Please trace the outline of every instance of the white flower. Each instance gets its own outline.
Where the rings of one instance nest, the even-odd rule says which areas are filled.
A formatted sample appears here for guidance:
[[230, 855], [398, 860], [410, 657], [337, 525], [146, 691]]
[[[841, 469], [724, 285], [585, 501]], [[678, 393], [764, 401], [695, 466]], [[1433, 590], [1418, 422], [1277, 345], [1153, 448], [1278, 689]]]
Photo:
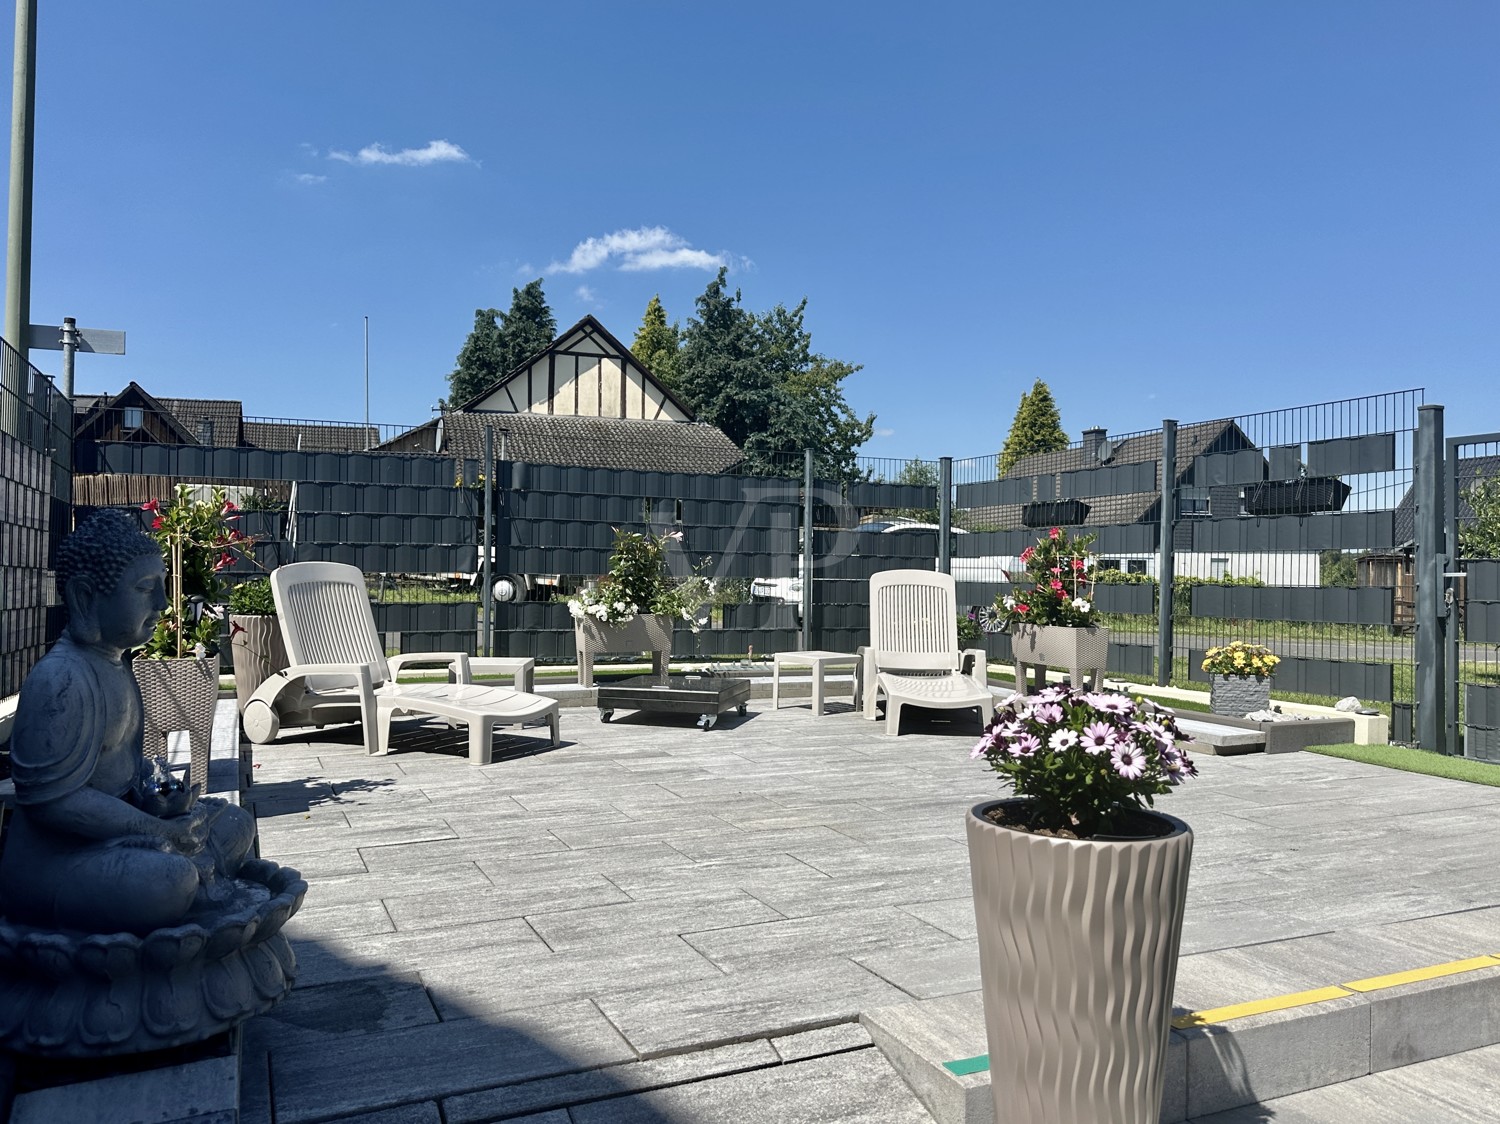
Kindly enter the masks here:
[[621, 601], [617, 601], [614, 605], [615, 610], [622, 613], [625, 612], [627, 607], [625, 602]]
[[1083, 598], [1075, 598], [1072, 603], [1072, 607], [1080, 612], [1088, 613], [1091, 609], [1091, 603], [1087, 600]]
[[585, 615], [584, 606], [576, 599], [571, 599], [567, 602], [570, 614], [574, 619], [582, 619]]
[[1011, 595], [1006, 595], [1002, 601], [1006, 609], [1014, 609], [1016, 604], [1015, 598]]

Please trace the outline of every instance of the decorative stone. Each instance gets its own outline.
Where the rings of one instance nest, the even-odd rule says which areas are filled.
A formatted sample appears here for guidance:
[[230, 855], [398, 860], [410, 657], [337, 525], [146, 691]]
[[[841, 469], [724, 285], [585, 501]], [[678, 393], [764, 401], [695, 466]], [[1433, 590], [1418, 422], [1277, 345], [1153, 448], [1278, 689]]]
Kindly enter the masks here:
[[0, 862], [0, 1047], [20, 1053], [74, 1057], [137, 1052], [198, 1041], [267, 1009], [289, 991], [295, 962], [280, 926], [299, 907], [307, 888], [296, 871], [248, 857], [255, 824], [246, 811], [221, 799], [197, 799], [200, 787], [171, 776], [160, 759], [143, 755], [143, 700], [124, 653], [148, 639], [166, 603], [160, 547], [117, 511], [94, 514], [59, 546], [56, 571], [69, 616], [66, 631], [22, 685], [10, 743], [15, 805]]

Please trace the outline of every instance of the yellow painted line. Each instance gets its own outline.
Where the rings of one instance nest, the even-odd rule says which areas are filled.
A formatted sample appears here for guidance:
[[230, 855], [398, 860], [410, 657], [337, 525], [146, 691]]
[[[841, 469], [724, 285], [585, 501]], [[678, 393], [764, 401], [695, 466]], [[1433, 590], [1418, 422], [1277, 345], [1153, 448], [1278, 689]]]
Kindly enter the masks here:
[[1190, 1013], [1174, 1019], [1172, 1024], [1175, 1029], [1187, 1029], [1246, 1017], [1304, 1006], [1349, 996], [1353, 994], [1341, 987], [1332, 986]]
[[1177, 1029], [1189, 1029], [1251, 1016], [1285, 1010], [1364, 993], [1485, 969], [1500, 967], [1500, 954], [1487, 954], [1481, 956], [1400, 972], [1371, 977], [1347, 983], [1185, 1014], [1172, 1020], [1172, 1026]]
[[1366, 992], [1488, 968], [1500, 966], [1500, 956], [1486, 955], [1407, 971], [1378, 976], [1346, 983], [1341, 986], [1356, 992]]

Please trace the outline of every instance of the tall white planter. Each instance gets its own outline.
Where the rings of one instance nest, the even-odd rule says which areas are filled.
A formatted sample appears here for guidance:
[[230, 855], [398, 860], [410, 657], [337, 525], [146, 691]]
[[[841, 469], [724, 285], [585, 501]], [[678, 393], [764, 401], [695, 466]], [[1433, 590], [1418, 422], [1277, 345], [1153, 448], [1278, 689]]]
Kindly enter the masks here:
[[579, 685], [593, 686], [593, 664], [596, 656], [602, 654], [640, 654], [648, 651], [652, 654], [653, 674], [664, 674], [669, 667], [673, 640], [673, 618], [664, 614], [642, 614], [623, 624], [605, 623], [586, 616], [575, 620], [575, 641], [578, 659]]
[[1011, 799], [976, 805], [966, 816], [995, 1121], [1002, 1124], [1157, 1124], [1162, 1102], [1173, 993], [1193, 841], [1192, 831], [1183, 821], [1160, 813], [1146, 813], [1167, 832], [1151, 838], [1073, 840], [1032, 834], [996, 824], [984, 816], [991, 807], [1025, 803]]

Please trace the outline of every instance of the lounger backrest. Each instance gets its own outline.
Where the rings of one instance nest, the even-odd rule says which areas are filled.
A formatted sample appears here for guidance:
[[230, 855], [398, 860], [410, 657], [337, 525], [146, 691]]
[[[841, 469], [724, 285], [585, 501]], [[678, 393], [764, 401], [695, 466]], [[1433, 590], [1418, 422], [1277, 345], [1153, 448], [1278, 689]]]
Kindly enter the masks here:
[[885, 670], [957, 670], [959, 657], [957, 631], [955, 579], [950, 575], [926, 570], [893, 570], [874, 574], [870, 580], [870, 633], [877, 669]]
[[[379, 687], [390, 678], [384, 647], [377, 632], [363, 573], [353, 565], [325, 562], [306, 562], [281, 566], [271, 573], [271, 584], [285, 646], [292, 664], [326, 663], [365, 664], [370, 667], [372, 686]], [[349, 682], [311, 675], [306, 683], [312, 691], [348, 688]]]

